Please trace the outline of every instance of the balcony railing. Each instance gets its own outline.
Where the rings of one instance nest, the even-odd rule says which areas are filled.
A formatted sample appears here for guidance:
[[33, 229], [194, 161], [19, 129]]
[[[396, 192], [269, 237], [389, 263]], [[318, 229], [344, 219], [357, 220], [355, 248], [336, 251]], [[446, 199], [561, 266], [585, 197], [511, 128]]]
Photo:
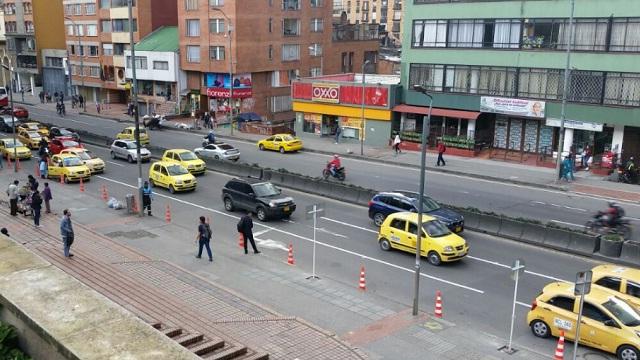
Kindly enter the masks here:
[[333, 24], [332, 41], [359, 41], [378, 40], [381, 38], [379, 28], [379, 24]]

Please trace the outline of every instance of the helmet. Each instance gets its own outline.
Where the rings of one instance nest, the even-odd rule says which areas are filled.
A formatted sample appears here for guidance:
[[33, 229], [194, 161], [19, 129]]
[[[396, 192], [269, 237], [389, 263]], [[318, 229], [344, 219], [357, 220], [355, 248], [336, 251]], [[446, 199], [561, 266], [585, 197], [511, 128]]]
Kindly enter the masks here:
[[333, 156], [336, 160], [337, 158], [338, 160], [339, 156], [338, 154], [334, 154]]
[[614, 202], [608, 202], [609, 207], [615, 207], [616, 205], [616, 203]]
[[211, 130], [210, 129], [209, 134], [213, 134], [214, 132], [215, 131]]

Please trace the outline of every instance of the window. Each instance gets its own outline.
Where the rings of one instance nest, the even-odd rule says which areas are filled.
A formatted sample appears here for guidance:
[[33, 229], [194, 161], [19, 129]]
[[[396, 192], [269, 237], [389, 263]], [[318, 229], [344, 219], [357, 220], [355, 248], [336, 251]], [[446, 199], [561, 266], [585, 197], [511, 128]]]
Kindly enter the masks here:
[[[112, 32], [129, 32], [129, 23], [128, 19], [116, 19], [112, 20]], [[133, 18], [133, 32], [137, 31], [137, 20]]]
[[200, 36], [200, 23], [199, 19], [187, 19], [186, 22], [186, 29], [185, 29], [187, 38], [188, 37], [196, 37]]
[[269, 60], [273, 60], [273, 45], [269, 45], [268, 52], [268, 58]]
[[313, 18], [311, 21], [311, 32], [323, 32], [324, 28], [323, 23], [323, 19], [321, 18]]
[[448, 36], [447, 40], [450, 47], [482, 47], [484, 39], [484, 20], [450, 20], [448, 24]]
[[124, 51], [125, 49], [129, 49], [129, 44], [118, 43], [114, 43], [113, 46], [113, 55], [117, 55], [120, 56], [124, 55]]
[[210, 33], [221, 33], [225, 32], [224, 25], [224, 19], [210, 19], [209, 22]]
[[[64, 15], [73, 15], [73, 4], [67, 4], [65, 5], [64, 6]], [[9, 5], [5, 6], [5, 12], [6, 14], [10, 14], [7, 8], [8, 6]]]
[[299, 60], [300, 58], [300, 45], [296, 44], [283, 44], [282, 47], [282, 60], [285, 61], [290, 61]]
[[11, 15], [15, 14], [15, 3], [7, 3], [6, 5], [5, 3], [4, 10], [6, 15]]
[[515, 68], [493, 67], [488, 67], [452, 65], [410, 64], [409, 82], [412, 86], [417, 84], [422, 85], [431, 90], [436, 91], [472, 93], [477, 93], [501, 96], [515, 96], [517, 92], [516, 85], [517, 81], [517, 72]]
[[156, 70], [169, 70], [169, 63], [166, 61], [153, 61], [153, 69]]
[[93, 24], [88, 24], [87, 26], [86, 24], [87, 36], [98, 36], [97, 31], [97, 25]]
[[[586, 51], [606, 51], [606, 39], [607, 35], [608, 19], [576, 19], [574, 23], [574, 39], [572, 49]], [[557, 49], [566, 49], [569, 43], [569, 24], [568, 19], [559, 25], [559, 29]]]
[[595, 282], [596, 284], [616, 291], [620, 291], [621, 280], [620, 278], [608, 277], [604, 277]]
[[410, 64], [409, 80], [410, 88], [414, 85], [422, 85], [429, 89], [436, 91], [442, 91], [442, 84], [444, 77], [444, 65], [415, 64]]
[[446, 36], [447, 28], [447, 20], [414, 20], [413, 24], [412, 47], [445, 47], [447, 38]]
[[592, 304], [590, 303], [585, 302], [583, 308], [583, 316], [592, 320], [603, 323], [608, 320], [611, 320], [611, 318], [598, 308]]
[[31, 14], [33, 12], [32, 9], [32, 4], [30, 3], [25, 3], [27, 2], [23, 3], [23, 10], [25, 14]]
[[106, 9], [110, 7], [110, 0], [100, 0], [100, 8], [102, 9]]
[[277, 113], [278, 112], [282, 112], [291, 111], [292, 109], [292, 105], [291, 96], [289, 95], [285, 95], [281, 96], [274, 96], [270, 98], [271, 112]]
[[25, 27], [25, 31], [28, 33], [33, 33], [34, 31], [34, 25], [32, 21], [25, 21], [24, 23]]
[[563, 80], [564, 73], [563, 70], [555, 69], [520, 69], [519, 76], [519, 86], [518, 90], [519, 96], [526, 97], [554, 100], [562, 98], [564, 78]]
[[309, 52], [311, 56], [322, 56], [323, 52], [322, 47], [322, 45], [317, 43], [313, 43], [309, 48], [310, 50]]
[[580, 71], [572, 71], [570, 75], [569, 101], [589, 103], [600, 103], [603, 92], [604, 73], [600, 72]]
[[285, 10], [300, 10], [300, 4], [301, 0], [283, 0], [282, 5], [282, 9]]
[[109, 33], [112, 32], [112, 28], [111, 24], [112, 24], [110, 20], [101, 20], [101, 32], [105, 33]]
[[63, 67], [63, 63], [62, 58], [54, 57], [47, 57], [49, 56], [45, 57], [45, 66], [50, 67], [59, 67], [59, 68]]
[[100, 77], [100, 67], [98, 66], [90, 66], [89, 69], [89, 76], [94, 77]]
[[323, 5], [323, 0], [310, 0], [311, 6], [312, 7], [322, 7]]
[[113, 44], [107, 43], [103, 43], [102, 46], [103, 51], [103, 55], [107, 55], [109, 56], [113, 55]]
[[197, 10], [198, 8], [198, 0], [184, 0], [185, 6], [185, 10], [189, 10], [187, 11], [193, 10]]
[[[135, 59], [135, 65], [136, 69], [147, 69], [147, 58], [143, 56], [136, 56]], [[130, 68], [132, 67], [131, 60], [131, 56], [127, 56], [127, 67]]]
[[225, 50], [224, 46], [210, 46], [210, 51], [209, 49], [210, 55], [210, 59], [213, 60], [224, 60], [225, 58]]
[[98, 46], [96, 46], [90, 45], [89, 47], [88, 45], [89, 52], [89, 56], [94, 56], [94, 57], [99, 55], [98, 50]]
[[222, 6], [224, 5], [224, 0], [209, 0], [209, 5], [213, 7]]
[[9, 33], [13, 33], [17, 31], [17, 25], [15, 21], [9, 21], [5, 22], [5, 31]]
[[187, 52], [186, 54], [187, 62], [192, 63], [200, 63], [200, 47], [198, 46], [188, 45], [186, 48]]
[[322, 75], [322, 69], [319, 67], [312, 67], [310, 70], [310, 76], [313, 77], [317, 77]]
[[72, 25], [67, 25], [67, 35], [72, 36], [74, 35], [74, 26]]
[[85, 6], [85, 14], [88, 15], [94, 15], [96, 14], [96, 10], [95, 5], [94, 3], [86, 3]]
[[609, 51], [623, 51], [636, 52], [640, 51], [640, 32], [640, 18], [618, 18], [613, 20], [611, 31], [611, 37]]
[[627, 288], [626, 293], [631, 296], [640, 298], [640, 284], [631, 281], [627, 281]]
[[296, 19], [284, 19], [283, 22], [282, 26], [283, 30], [283, 35], [286, 36], [299, 36], [300, 34], [300, 20]]
[[82, 15], [82, 4], [78, 3], [79, 4], [73, 4], [73, 14], [76, 15]]
[[402, 231], [406, 231], [406, 222], [405, 220], [397, 219], [393, 219], [390, 223], [390, 227], [392, 227], [398, 229]]
[[572, 298], [561, 296], [556, 296], [548, 301], [549, 304], [556, 307], [566, 310], [570, 312], [573, 312], [574, 304], [574, 299]]

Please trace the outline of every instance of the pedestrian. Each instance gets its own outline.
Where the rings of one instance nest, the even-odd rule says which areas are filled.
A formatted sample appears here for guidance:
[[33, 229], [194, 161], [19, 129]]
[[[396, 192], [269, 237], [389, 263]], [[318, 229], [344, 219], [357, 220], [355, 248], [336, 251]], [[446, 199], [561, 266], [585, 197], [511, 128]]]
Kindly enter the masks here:
[[63, 216], [60, 223], [60, 228], [63, 244], [64, 256], [68, 258], [69, 257], [73, 257], [74, 255], [70, 253], [70, 248], [74, 241], [74, 233], [71, 220], [71, 212], [67, 209], [63, 209]]
[[64, 100], [64, 92], [60, 92], [59, 95], [60, 102], [62, 102], [63, 104]]
[[44, 182], [44, 188], [42, 194], [43, 199], [45, 204], [45, 212], [47, 213], [51, 213], [50, 202], [52, 199], [52, 194], [48, 182]]
[[7, 229], [7, 228], [4, 227], [0, 229], [0, 233], [1, 233], [7, 237], [10, 237], [9, 233]]
[[36, 227], [40, 227], [40, 222], [39, 224], [41, 213], [42, 203], [43, 201], [38, 190], [35, 190], [31, 197], [31, 208], [33, 211], [34, 220], [34, 224]]
[[393, 141], [393, 148], [395, 152], [396, 156], [399, 153], [401, 153], [400, 147], [401, 141], [399, 134], [396, 133], [396, 134]]
[[254, 239], [252, 230], [253, 226], [253, 222], [249, 212], [246, 212], [241, 218], [237, 224], [237, 228], [238, 232], [242, 234], [243, 237], [244, 249], [245, 254], [248, 254], [247, 241], [251, 241], [250, 242], [255, 254], [259, 254], [260, 252], [256, 247]]
[[72, 109], [75, 109], [77, 105], [77, 97], [76, 95], [72, 95], [71, 99]]
[[41, 103], [44, 103], [45, 99], [45, 93], [42, 91], [40, 91], [39, 94], [39, 98]]
[[28, 180], [29, 188], [31, 191], [37, 191], [39, 184], [33, 175], [29, 174], [28, 176]]
[[217, 118], [216, 111], [213, 111], [212, 114], [212, 128], [217, 128]]
[[335, 136], [335, 144], [338, 144], [340, 139], [341, 133], [341, 127], [339, 125], [336, 127]]
[[206, 248], [207, 253], [209, 257], [209, 261], [212, 262], [213, 260], [212, 252], [210, 246], [210, 241], [212, 234], [210, 226], [206, 221], [204, 215], [199, 217], [200, 222], [198, 228], [198, 232], [196, 236], [196, 240], [199, 246], [198, 254], [196, 258], [200, 259], [202, 254], [203, 248]]
[[18, 186], [19, 182], [18, 180], [13, 180], [15, 181], [11, 184], [10, 184], [6, 192], [8, 196], [10, 203], [10, 213], [13, 217], [17, 215], [18, 190]]
[[85, 100], [82, 94], [81, 93], [78, 97], [79, 104], [81, 109], [85, 109]]
[[51, 103], [51, 96], [49, 92], [46, 92], [45, 95], [46, 101], [47, 103]]
[[566, 156], [563, 161], [562, 164], [562, 172], [561, 179], [563, 179], [569, 182], [573, 180], [574, 180], [571, 160], [569, 156]]
[[54, 92], [54, 98], [57, 103], [58, 99], [58, 92], [56, 92], [58, 91]]
[[445, 144], [441, 141], [439, 141], [437, 147], [438, 154], [437, 163], [437, 167], [438, 165], [439, 167], [441, 162], [444, 167], [446, 164], [443, 158], [443, 154], [446, 152], [446, 148]]
[[47, 179], [48, 175], [48, 161], [46, 156], [40, 159], [40, 161], [39, 168], [42, 180], [43, 179]]
[[101, 111], [100, 107], [100, 103], [98, 102], [96, 102], [96, 110], [99, 115], [100, 113], [100, 109]]
[[142, 211], [143, 213], [146, 208], [148, 211], [148, 216], [152, 216], [151, 209], [151, 202], [153, 198], [153, 192], [151, 187], [147, 180], [146, 182], [145, 180], [143, 187], [142, 192], [143, 190], [143, 206]]

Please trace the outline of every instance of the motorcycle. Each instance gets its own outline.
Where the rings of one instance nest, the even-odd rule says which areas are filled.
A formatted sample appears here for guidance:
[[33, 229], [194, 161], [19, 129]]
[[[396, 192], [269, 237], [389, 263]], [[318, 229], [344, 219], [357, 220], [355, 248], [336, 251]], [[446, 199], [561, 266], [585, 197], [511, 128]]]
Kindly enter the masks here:
[[156, 115], [151, 116], [147, 115], [146, 114], [143, 118], [143, 123], [144, 127], [150, 129], [148, 130], [161, 129], [166, 121], [166, 120], [164, 116]]
[[593, 216], [593, 219], [589, 221], [585, 224], [585, 228], [589, 231], [595, 233], [603, 235], [606, 234], [619, 234], [626, 240], [631, 237], [631, 225], [629, 220], [622, 217], [623, 216], [619, 217], [614, 226], [610, 226], [610, 217], [611, 215], [605, 212], [599, 211]]
[[623, 166], [619, 166], [618, 169], [618, 182], [620, 182], [630, 184], [636, 184], [638, 181], [638, 176], [637, 172], [633, 171], [626, 170]]
[[322, 172], [323, 177], [326, 181], [331, 176], [332, 176], [340, 181], [344, 181], [346, 177], [346, 172], [344, 167], [342, 167], [335, 169], [335, 174], [332, 174], [328, 167], [325, 167]]

